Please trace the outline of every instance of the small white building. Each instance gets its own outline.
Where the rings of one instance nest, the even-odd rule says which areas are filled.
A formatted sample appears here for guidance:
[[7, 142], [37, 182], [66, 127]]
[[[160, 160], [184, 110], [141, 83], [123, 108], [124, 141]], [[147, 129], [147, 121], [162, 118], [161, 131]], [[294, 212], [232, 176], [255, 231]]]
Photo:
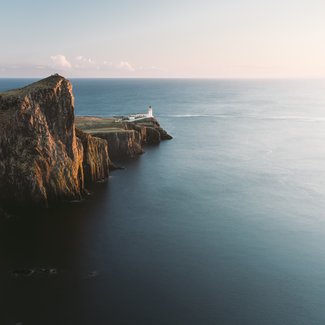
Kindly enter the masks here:
[[148, 111], [146, 114], [141, 114], [129, 115], [128, 118], [129, 121], [133, 121], [135, 120], [148, 118], [152, 118], [154, 117], [153, 114], [153, 110], [151, 106], [149, 106]]

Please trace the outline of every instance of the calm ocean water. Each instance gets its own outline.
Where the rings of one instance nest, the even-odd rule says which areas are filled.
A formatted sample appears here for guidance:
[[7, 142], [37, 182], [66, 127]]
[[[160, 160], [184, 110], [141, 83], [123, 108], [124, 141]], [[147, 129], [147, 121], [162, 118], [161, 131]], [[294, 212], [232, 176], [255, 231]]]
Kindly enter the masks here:
[[[325, 81], [258, 80], [84, 80], [73, 80], [77, 114], [107, 116], [146, 111], [151, 104], [161, 124], [175, 138], [156, 147], [148, 147], [144, 155], [125, 164], [126, 169], [112, 173], [108, 184], [100, 184], [94, 188], [95, 194], [91, 199], [62, 208], [56, 208], [24, 218], [11, 218], [0, 223], [0, 259], [1, 263], [0, 324], [83, 324], [196, 325], [200, 324], [241, 325], [325, 325]], [[13, 269], [51, 266], [58, 269], [58, 275], [16, 278], [11, 275]], [[26, 85], [30, 80], [0, 80], [0, 90]]]

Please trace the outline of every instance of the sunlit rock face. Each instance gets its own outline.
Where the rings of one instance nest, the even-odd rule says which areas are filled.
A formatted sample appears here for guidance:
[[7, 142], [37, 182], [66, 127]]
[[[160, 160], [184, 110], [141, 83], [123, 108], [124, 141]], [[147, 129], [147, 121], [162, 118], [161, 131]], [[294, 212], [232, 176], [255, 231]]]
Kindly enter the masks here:
[[158, 122], [155, 118], [143, 118], [126, 122], [118, 118], [104, 118], [88, 116], [76, 116], [76, 125], [84, 132], [99, 138], [105, 139], [108, 143], [108, 150], [110, 158], [114, 161], [127, 158], [132, 158], [144, 152], [144, 145], [158, 145], [162, 140], [173, 139], [165, 130], [161, 128]]
[[[17, 202], [46, 205], [51, 201], [80, 199], [84, 191], [84, 152], [82, 141], [76, 135], [74, 119], [74, 99], [70, 82], [59, 75], [54, 75], [23, 88], [6, 92], [0, 94], [0, 201], [5, 202]], [[105, 169], [107, 165], [107, 148], [105, 143], [95, 140], [101, 147], [96, 149], [98, 156], [102, 155], [101, 160], [104, 166], [94, 167], [94, 162], [89, 163], [90, 157], [94, 157], [93, 148], [86, 151], [86, 160], [91, 166], [89, 176], [87, 168], [87, 179], [96, 180], [97, 174], [101, 178], [107, 175]]]
[[109, 172], [109, 168], [111, 164], [108, 154], [108, 143], [103, 139], [91, 136], [76, 128], [76, 133], [79, 140], [80, 138], [84, 150], [83, 155], [83, 163], [84, 179], [86, 185], [99, 180], [103, 180], [107, 178]]
[[141, 145], [141, 138], [139, 133], [134, 130], [125, 131], [127, 130], [120, 130], [122, 131], [108, 132], [99, 132], [92, 135], [106, 140], [108, 144], [109, 155], [112, 160], [117, 160], [121, 159], [132, 158], [144, 152]]

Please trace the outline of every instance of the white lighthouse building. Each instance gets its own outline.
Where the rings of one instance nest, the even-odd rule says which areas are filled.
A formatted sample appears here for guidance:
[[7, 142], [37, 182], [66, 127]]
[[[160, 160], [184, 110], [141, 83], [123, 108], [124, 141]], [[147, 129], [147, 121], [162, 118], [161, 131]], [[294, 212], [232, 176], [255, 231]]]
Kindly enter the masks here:
[[148, 111], [146, 114], [141, 114], [129, 115], [127, 118], [128, 121], [133, 121], [141, 119], [149, 118], [153, 118], [154, 117], [153, 114], [153, 110], [151, 106], [149, 106]]
[[149, 106], [147, 116], [149, 118], [153, 117], [153, 110], [151, 106]]

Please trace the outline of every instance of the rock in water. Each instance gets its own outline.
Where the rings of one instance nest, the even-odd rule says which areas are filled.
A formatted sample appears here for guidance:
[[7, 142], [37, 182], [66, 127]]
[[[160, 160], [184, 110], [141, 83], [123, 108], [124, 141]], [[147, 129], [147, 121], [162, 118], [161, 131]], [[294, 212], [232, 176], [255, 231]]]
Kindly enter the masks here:
[[[84, 191], [84, 166], [87, 171], [86, 178], [94, 181], [97, 177], [101, 178], [106, 177], [107, 160], [107, 146], [99, 140], [86, 140], [87, 146], [85, 158], [82, 142], [76, 135], [74, 116], [74, 101], [71, 82], [58, 75], [54, 75], [23, 88], [6, 92], [0, 94], [0, 201], [47, 205], [50, 201], [63, 200], [77, 200], [81, 198]], [[100, 145], [97, 149], [92, 148], [91, 143]], [[95, 160], [100, 156], [100, 162]]]

